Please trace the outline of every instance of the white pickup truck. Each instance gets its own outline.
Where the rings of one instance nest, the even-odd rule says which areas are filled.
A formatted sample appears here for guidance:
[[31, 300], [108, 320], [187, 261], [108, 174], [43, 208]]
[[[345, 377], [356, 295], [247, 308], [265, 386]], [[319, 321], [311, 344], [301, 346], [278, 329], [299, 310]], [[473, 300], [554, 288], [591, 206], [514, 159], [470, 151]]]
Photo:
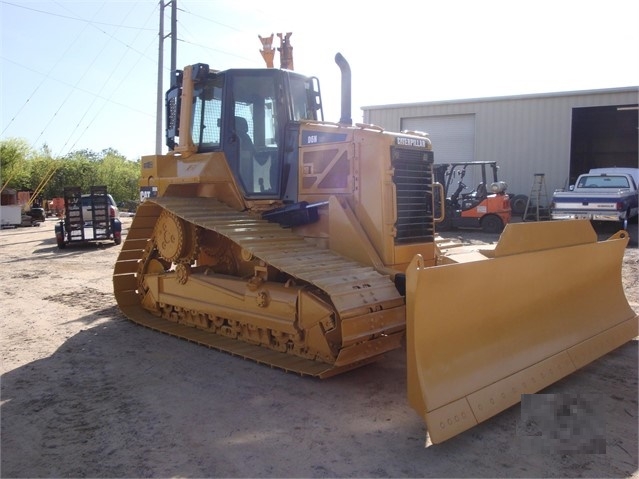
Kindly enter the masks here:
[[622, 222], [625, 230], [629, 220], [636, 218], [638, 214], [638, 196], [637, 185], [639, 181], [639, 168], [597, 168], [579, 176], [574, 186], [571, 186], [569, 191], [558, 190], [553, 193], [551, 209], [551, 216], [553, 220], [573, 219], [589, 219], [597, 221], [609, 221]]

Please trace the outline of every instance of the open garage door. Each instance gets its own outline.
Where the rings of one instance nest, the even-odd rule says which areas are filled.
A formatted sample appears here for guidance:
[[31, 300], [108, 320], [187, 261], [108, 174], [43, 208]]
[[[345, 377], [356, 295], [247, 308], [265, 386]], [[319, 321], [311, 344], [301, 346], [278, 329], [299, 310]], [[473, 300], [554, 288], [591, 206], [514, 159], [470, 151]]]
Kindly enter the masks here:
[[401, 120], [401, 130], [414, 130], [427, 132], [432, 141], [435, 152], [435, 163], [441, 163], [475, 161], [475, 114], [465, 114], [463, 115], [453, 115], [407, 118]]
[[579, 174], [587, 172], [592, 168], [615, 167], [637, 167], [638, 149], [638, 112], [637, 105], [612, 106], [573, 108], [572, 115], [571, 149], [570, 168], [570, 184], [574, 184]]

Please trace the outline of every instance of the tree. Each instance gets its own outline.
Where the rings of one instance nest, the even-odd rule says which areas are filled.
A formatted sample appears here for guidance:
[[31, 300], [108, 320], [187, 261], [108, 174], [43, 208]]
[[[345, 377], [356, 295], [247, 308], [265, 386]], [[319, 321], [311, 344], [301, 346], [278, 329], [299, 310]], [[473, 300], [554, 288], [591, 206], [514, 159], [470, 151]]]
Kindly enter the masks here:
[[78, 186], [84, 193], [89, 193], [92, 186], [105, 186], [117, 202], [137, 202], [139, 198], [138, 182], [140, 167], [139, 161], [130, 161], [116, 150], [111, 148], [98, 153], [87, 149], [71, 152], [64, 157], [54, 158], [46, 145], [38, 152], [34, 151], [25, 140], [19, 139], [0, 140], [0, 177], [2, 184], [17, 190], [38, 191], [38, 196], [47, 199], [63, 196], [65, 187]]
[[84, 191], [89, 191], [90, 187], [96, 183], [95, 163], [90, 160], [80, 152], [72, 152], [59, 161], [62, 162], [56, 173], [57, 178], [56, 183], [59, 189], [56, 193], [56, 196], [63, 196], [64, 187], [73, 186], [78, 186]]
[[116, 150], [110, 149], [102, 151], [103, 156], [97, 167], [96, 177], [99, 184], [106, 185], [108, 190], [118, 202], [134, 200], [139, 197], [138, 181], [140, 168], [139, 162], [133, 162], [128, 160]]
[[35, 153], [28, 162], [29, 166], [29, 182], [27, 186], [21, 189], [24, 189], [32, 191], [41, 199], [49, 197], [47, 194], [47, 187], [50, 182], [51, 177], [54, 173], [56, 168], [56, 163], [50, 155], [48, 149], [43, 150], [43, 151]]
[[34, 153], [25, 139], [12, 138], [7, 140], [0, 141], [0, 179], [1, 187], [9, 187], [17, 189], [23, 189], [23, 186], [29, 183], [29, 166], [26, 160]]

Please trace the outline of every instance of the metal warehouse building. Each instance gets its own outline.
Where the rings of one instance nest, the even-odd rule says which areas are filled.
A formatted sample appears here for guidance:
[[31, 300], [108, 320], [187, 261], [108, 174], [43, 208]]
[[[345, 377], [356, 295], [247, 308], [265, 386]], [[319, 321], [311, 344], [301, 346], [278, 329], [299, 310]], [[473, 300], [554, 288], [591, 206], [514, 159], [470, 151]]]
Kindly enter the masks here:
[[639, 86], [621, 88], [540, 94], [363, 107], [364, 122], [380, 126], [389, 131], [414, 130], [427, 132], [432, 140], [436, 163], [464, 161], [498, 161], [500, 179], [507, 182], [509, 193], [529, 195], [535, 174], [543, 173], [549, 198], [554, 190], [573, 183], [578, 175], [595, 167], [638, 167], [638, 118]]

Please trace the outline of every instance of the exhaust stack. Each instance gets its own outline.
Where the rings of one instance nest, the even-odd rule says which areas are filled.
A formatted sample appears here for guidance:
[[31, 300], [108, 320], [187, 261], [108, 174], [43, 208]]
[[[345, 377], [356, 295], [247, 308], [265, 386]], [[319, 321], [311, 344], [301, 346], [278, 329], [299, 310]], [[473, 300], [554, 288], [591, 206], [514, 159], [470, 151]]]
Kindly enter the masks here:
[[349, 64], [341, 53], [336, 53], [335, 60], [341, 71], [342, 76], [341, 81], [341, 117], [339, 121], [340, 124], [352, 125], [351, 110], [351, 72]]

